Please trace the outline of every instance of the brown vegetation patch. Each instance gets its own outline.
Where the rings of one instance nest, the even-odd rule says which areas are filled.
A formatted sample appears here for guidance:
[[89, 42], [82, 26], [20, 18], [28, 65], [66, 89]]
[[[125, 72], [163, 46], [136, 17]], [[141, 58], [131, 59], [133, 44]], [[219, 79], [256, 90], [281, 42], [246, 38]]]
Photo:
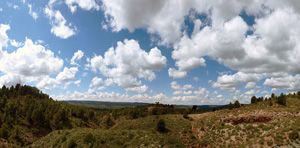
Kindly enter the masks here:
[[261, 115], [259, 116], [251, 116], [235, 117], [229, 117], [222, 120], [225, 122], [234, 124], [247, 123], [252, 122], [256, 122], [263, 123], [268, 122], [273, 119], [272, 118], [271, 116], [267, 116]]

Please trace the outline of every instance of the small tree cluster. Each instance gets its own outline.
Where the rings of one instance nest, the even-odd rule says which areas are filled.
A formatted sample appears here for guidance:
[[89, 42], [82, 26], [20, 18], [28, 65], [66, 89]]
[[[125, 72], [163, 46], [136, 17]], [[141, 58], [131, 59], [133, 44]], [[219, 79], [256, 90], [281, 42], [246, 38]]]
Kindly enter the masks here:
[[251, 104], [256, 104], [256, 103], [264, 101], [264, 98], [262, 97], [256, 98], [256, 96], [253, 96], [251, 99]]
[[229, 103], [228, 107], [230, 110], [234, 108], [240, 108], [241, 106], [238, 100], [237, 99], [233, 105], [231, 102]]
[[277, 101], [277, 103], [281, 105], [286, 106], [286, 95], [282, 95], [284, 94], [282, 92], [280, 96], [278, 96]]

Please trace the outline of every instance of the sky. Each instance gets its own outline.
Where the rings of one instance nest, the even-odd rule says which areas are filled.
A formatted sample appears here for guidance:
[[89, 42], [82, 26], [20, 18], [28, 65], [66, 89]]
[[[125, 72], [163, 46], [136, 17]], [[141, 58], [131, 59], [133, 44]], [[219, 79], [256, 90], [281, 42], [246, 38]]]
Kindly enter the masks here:
[[56, 100], [84, 100], [126, 102], [139, 102], [195, 105], [223, 105], [237, 100], [241, 103], [250, 103], [251, 96], [268, 97], [272, 94], [291, 93], [300, 91], [300, 1], [292, 0], [128, 0], [47, 0], [42, 1], [28, 0], [16, 0], [12, 1], [0, 0], [0, 88], [4, 85], [9, 86], [19, 83], [34, 86], [46, 93]]

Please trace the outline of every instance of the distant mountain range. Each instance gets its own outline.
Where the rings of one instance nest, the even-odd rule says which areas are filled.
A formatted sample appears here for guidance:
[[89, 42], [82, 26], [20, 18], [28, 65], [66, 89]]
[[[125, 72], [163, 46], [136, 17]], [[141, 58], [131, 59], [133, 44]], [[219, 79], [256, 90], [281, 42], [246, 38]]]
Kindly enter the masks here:
[[[76, 101], [72, 100], [67, 100], [62, 102], [65, 102], [76, 105], [81, 105], [94, 108], [103, 108], [101, 109], [108, 108], [115, 108], [132, 107], [142, 105], [150, 105], [154, 103], [150, 103], [132, 102], [114, 102], [96, 101], [86, 101], [80, 100]], [[217, 109], [223, 109], [228, 108], [228, 105], [197, 105], [197, 108], [203, 110], [209, 110], [214, 108]], [[182, 108], [191, 107], [194, 105], [174, 105], [175, 108]]]

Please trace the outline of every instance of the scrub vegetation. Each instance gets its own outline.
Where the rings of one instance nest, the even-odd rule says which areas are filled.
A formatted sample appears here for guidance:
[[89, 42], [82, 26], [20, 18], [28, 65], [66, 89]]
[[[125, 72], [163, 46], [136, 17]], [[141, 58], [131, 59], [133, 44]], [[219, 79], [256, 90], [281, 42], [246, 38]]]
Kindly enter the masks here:
[[64, 102], [56, 101], [36, 88], [24, 85], [24, 86], [18, 84], [8, 88], [4, 85], [0, 90], [0, 147], [271, 147], [282, 146], [299, 147], [300, 141], [299, 135], [300, 127], [300, 92], [291, 94], [281, 94], [276, 97], [273, 93], [270, 98], [256, 97], [251, 97], [251, 104], [241, 104], [237, 101], [228, 105], [228, 109], [223, 109], [199, 110], [196, 105], [190, 108], [176, 108], [172, 105], [156, 103], [131, 107], [99, 109], [78, 105], [74, 105]]

